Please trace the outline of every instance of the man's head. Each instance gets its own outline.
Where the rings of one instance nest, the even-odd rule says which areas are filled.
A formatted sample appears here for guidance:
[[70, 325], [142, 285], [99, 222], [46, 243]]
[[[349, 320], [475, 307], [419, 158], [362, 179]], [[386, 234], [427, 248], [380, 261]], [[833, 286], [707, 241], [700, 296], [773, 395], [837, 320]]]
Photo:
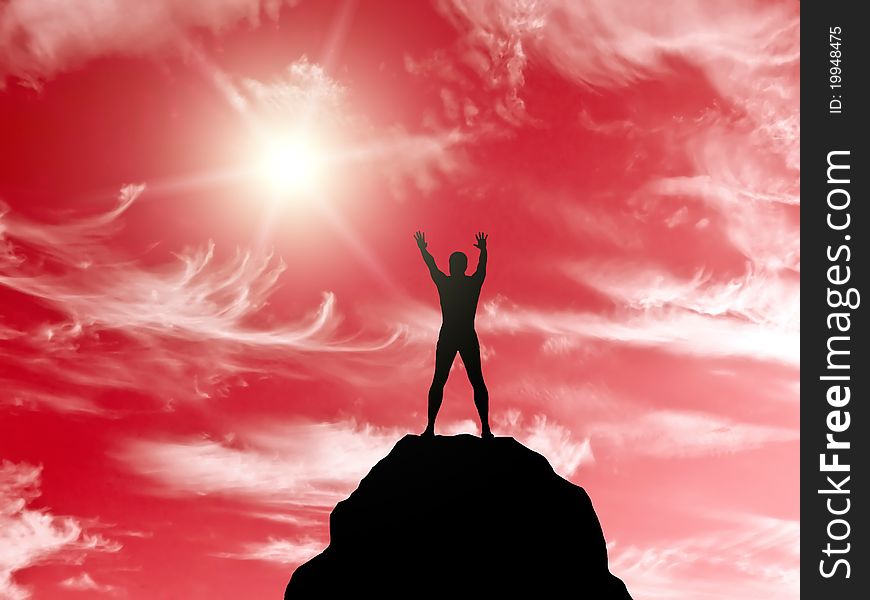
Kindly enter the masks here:
[[467, 256], [462, 252], [457, 251], [451, 254], [449, 258], [449, 270], [451, 276], [460, 275], [464, 275], [467, 267]]

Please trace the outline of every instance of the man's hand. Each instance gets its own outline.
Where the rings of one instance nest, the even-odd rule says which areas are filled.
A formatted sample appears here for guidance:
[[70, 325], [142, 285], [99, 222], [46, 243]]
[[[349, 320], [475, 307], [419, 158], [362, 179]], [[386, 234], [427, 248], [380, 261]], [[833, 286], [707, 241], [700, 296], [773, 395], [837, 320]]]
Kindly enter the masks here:
[[426, 249], [428, 244], [425, 239], [425, 233], [421, 231], [417, 231], [414, 235], [414, 237], [419, 248], [422, 250]]
[[473, 245], [481, 250], [486, 250], [487, 239], [488, 235], [482, 232], [478, 232], [475, 237], [477, 243]]

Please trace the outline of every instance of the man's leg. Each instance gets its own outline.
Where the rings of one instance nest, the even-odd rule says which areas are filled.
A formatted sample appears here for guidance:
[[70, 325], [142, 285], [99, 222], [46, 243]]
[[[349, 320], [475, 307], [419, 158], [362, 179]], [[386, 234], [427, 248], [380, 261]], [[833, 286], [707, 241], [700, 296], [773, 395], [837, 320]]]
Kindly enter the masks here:
[[474, 400], [481, 422], [481, 437], [492, 437], [488, 419], [489, 396], [482, 373], [479, 342], [476, 333], [472, 332], [471, 336], [464, 340], [458, 349], [474, 391]]
[[435, 370], [432, 383], [429, 390], [428, 397], [428, 423], [423, 435], [434, 435], [434, 427], [436, 418], [443, 400], [443, 390], [449, 375], [449, 372], [457, 351], [455, 343], [451, 340], [440, 337], [436, 347], [436, 359]]

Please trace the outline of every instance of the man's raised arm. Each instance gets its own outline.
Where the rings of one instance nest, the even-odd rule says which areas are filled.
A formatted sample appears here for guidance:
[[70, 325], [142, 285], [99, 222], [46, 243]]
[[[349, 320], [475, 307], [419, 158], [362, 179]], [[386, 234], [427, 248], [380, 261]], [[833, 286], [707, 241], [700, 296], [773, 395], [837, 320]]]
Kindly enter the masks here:
[[483, 280], [486, 274], [486, 267], [488, 254], [487, 249], [487, 241], [488, 235], [480, 231], [475, 237], [476, 241], [475, 247], [479, 248], [480, 252], [478, 265], [473, 277]]
[[438, 282], [439, 277], [442, 278], [447, 277], [438, 268], [434, 258], [427, 249], [427, 243], [425, 239], [425, 234], [418, 230], [414, 235], [415, 239], [420, 250], [424, 261], [428, 268], [433, 281]]

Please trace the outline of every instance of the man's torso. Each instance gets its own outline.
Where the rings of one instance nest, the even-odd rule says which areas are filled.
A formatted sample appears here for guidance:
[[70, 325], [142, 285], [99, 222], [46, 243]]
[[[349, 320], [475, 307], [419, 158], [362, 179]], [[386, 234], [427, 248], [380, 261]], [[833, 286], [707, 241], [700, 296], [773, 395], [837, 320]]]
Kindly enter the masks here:
[[483, 281], [474, 277], [462, 275], [458, 277], [454, 276], [444, 276], [437, 284], [442, 312], [442, 330], [448, 330], [457, 332], [466, 331], [473, 331], [475, 315]]

